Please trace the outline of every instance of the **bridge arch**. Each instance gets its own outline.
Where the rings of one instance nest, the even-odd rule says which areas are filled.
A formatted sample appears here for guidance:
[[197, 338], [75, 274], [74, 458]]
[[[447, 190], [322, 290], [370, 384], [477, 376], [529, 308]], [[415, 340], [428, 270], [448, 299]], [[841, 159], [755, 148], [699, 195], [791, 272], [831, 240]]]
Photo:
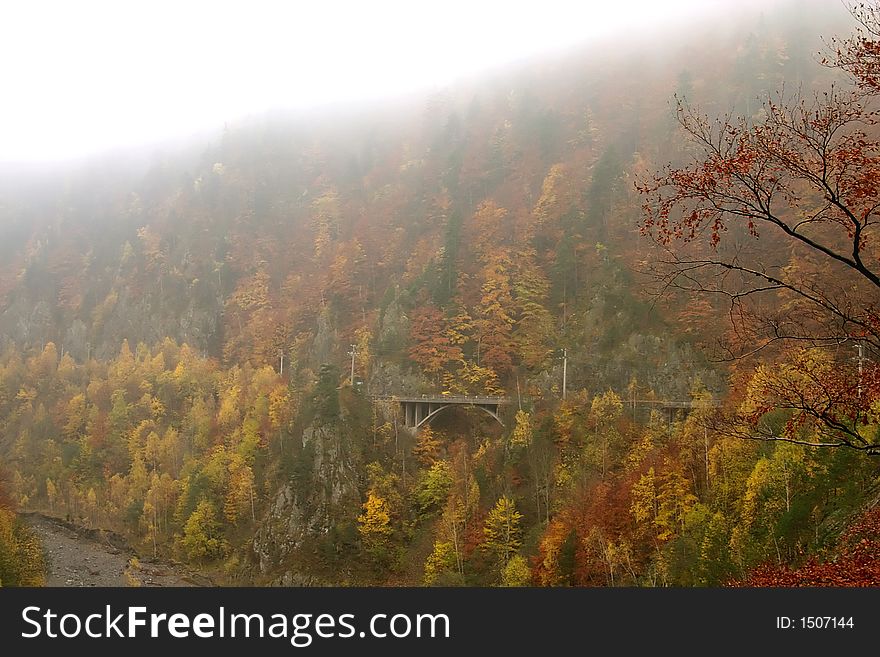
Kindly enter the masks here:
[[[426, 424], [444, 410], [457, 406], [461, 406], [463, 404], [445, 404], [431, 411], [417, 423], [412, 427], [417, 430], [422, 426]], [[485, 406], [481, 405], [469, 405], [483, 411], [498, 422], [502, 427], [504, 424], [496, 411], [491, 410]]]

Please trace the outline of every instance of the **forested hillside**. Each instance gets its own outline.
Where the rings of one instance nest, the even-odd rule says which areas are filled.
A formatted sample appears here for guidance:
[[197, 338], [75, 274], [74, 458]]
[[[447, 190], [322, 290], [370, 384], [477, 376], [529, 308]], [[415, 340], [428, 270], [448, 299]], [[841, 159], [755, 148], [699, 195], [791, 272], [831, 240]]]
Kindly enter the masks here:
[[[215, 141], [166, 150], [147, 161], [102, 159], [49, 174], [9, 170], [0, 182], [0, 471], [11, 505], [125, 533], [142, 553], [185, 560], [230, 583], [370, 585], [721, 585], [731, 583], [880, 584], [875, 565], [878, 479], [876, 294], [845, 292], [826, 321], [789, 286], [760, 282], [761, 300], [743, 305], [728, 270], [687, 269], [717, 246], [739, 264], [750, 254], [778, 281], [799, 280], [826, 311], [835, 289], [860, 290], [860, 284], [763, 228], [730, 226], [705, 214], [676, 221], [675, 204], [701, 198], [664, 167], [706, 161], [687, 116], [743, 115], [747, 125], [765, 125], [777, 98], [856, 86], [842, 69], [822, 62], [857, 23], [824, 3], [793, 4], [675, 35], [662, 45], [615, 41], [509, 66], [426, 97], [311, 116], [277, 112], [229, 124]], [[406, 427], [399, 404], [375, 397], [437, 395], [503, 395], [502, 424], [474, 410], [449, 409], [416, 432]], [[766, 179], [757, 150], [713, 160], [698, 181], [706, 198], [751, 166]], [[834, 152], [841, 171], [873, 170], [875, 114], [865, 113], [868, 134]], [[857, 181], [866, 270], [875, 271], [877, 245], [867, 242], [879, 176]], [[794, 185], [782, 191], [783, 216], [811, 217], [812, 199]], [[660, 270], [678, 239], [704, 250], [673, 263], [684, 279]], [[806, 333], [787, 334], [792, 316]]]

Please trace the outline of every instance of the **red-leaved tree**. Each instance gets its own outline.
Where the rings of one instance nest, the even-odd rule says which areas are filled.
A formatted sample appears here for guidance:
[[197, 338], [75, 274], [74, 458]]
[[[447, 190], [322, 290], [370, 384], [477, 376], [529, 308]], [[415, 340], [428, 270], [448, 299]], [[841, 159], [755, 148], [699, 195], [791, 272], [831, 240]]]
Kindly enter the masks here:
[[[691, 164], [680, 167], [669, 165], [637, 186], [644, 196], [642, 232], [655, 240], [659, 254], [651, 271], [666, 291], [715, 295], [725, 299], [731, 326], [720, 346], [724, 357], [736, 359], [763, 351], [785, 366], [764, 371], [750, 386], [751, 402], [724, 422], [750, 437], [828, 446], [843, 446], [880, 454], [875, 433], [878, 369], [869, 362], [880, 353], [880, 150], [877, 97], [880, 92], [880, 2], [874, 1], [851, 9], [861, 26], [851, 38], [835, 40], [827, 64], [849, 74], [852, 83], [810, 95], [777, 93], [755, 117], [709, 119], [680, 99], [676, 102], [678, 121], [697, 149]], [[788, 413], [785, 422], [766, 422], [767, 412], [780, 409]]]

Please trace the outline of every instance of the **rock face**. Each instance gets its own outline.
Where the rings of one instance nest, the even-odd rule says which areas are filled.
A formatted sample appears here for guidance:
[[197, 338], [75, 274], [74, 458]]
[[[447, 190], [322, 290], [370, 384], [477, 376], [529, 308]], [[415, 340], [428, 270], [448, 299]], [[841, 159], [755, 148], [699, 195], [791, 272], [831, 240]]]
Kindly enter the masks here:
[[324, 537], [340, 520], [351, 516], [360, 507], [356, 461], [349, 428], [343, 420], [326, 424], [312, 424], [303, 431], [301, 458], [305, 461], [300, 470], [303, 474], [299, 481], [291, 480], [278, 491], [252, 542], [253, 557], [263, 577], [275, 575], [274, 582], [283, 585], [312, 585], [322, 583], [297, 563], [296, 552], [307, 539]]
[[300, 544], [306, 529], [303, 520], [303, 513], [301, 505], [297, 500], [292, 486], [288, 483], [277, 494], [266, 516], [254, 536], [252, 547], [253, 555], [259, 566], [260, 573], [264, 575], [277, 568], [296, 547]]

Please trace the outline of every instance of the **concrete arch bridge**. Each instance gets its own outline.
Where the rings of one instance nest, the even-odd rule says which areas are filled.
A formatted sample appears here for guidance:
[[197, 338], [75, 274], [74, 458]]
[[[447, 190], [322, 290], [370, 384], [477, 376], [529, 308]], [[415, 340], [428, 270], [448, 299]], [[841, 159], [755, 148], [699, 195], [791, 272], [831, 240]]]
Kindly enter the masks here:
[[400, 405], [404, 415], [406, 427], [416, 430], [428, 423], [440, 413], [449, 408], [460, 406], [479, 408], [504, 427], [504, 424], [500, 417], [500, 407], [510, 402], [510, 398], [498, 396], [482, 396], [444, 395], [401, 396], [377, 396], [372, 398], [376, 401], [396, 403]]

